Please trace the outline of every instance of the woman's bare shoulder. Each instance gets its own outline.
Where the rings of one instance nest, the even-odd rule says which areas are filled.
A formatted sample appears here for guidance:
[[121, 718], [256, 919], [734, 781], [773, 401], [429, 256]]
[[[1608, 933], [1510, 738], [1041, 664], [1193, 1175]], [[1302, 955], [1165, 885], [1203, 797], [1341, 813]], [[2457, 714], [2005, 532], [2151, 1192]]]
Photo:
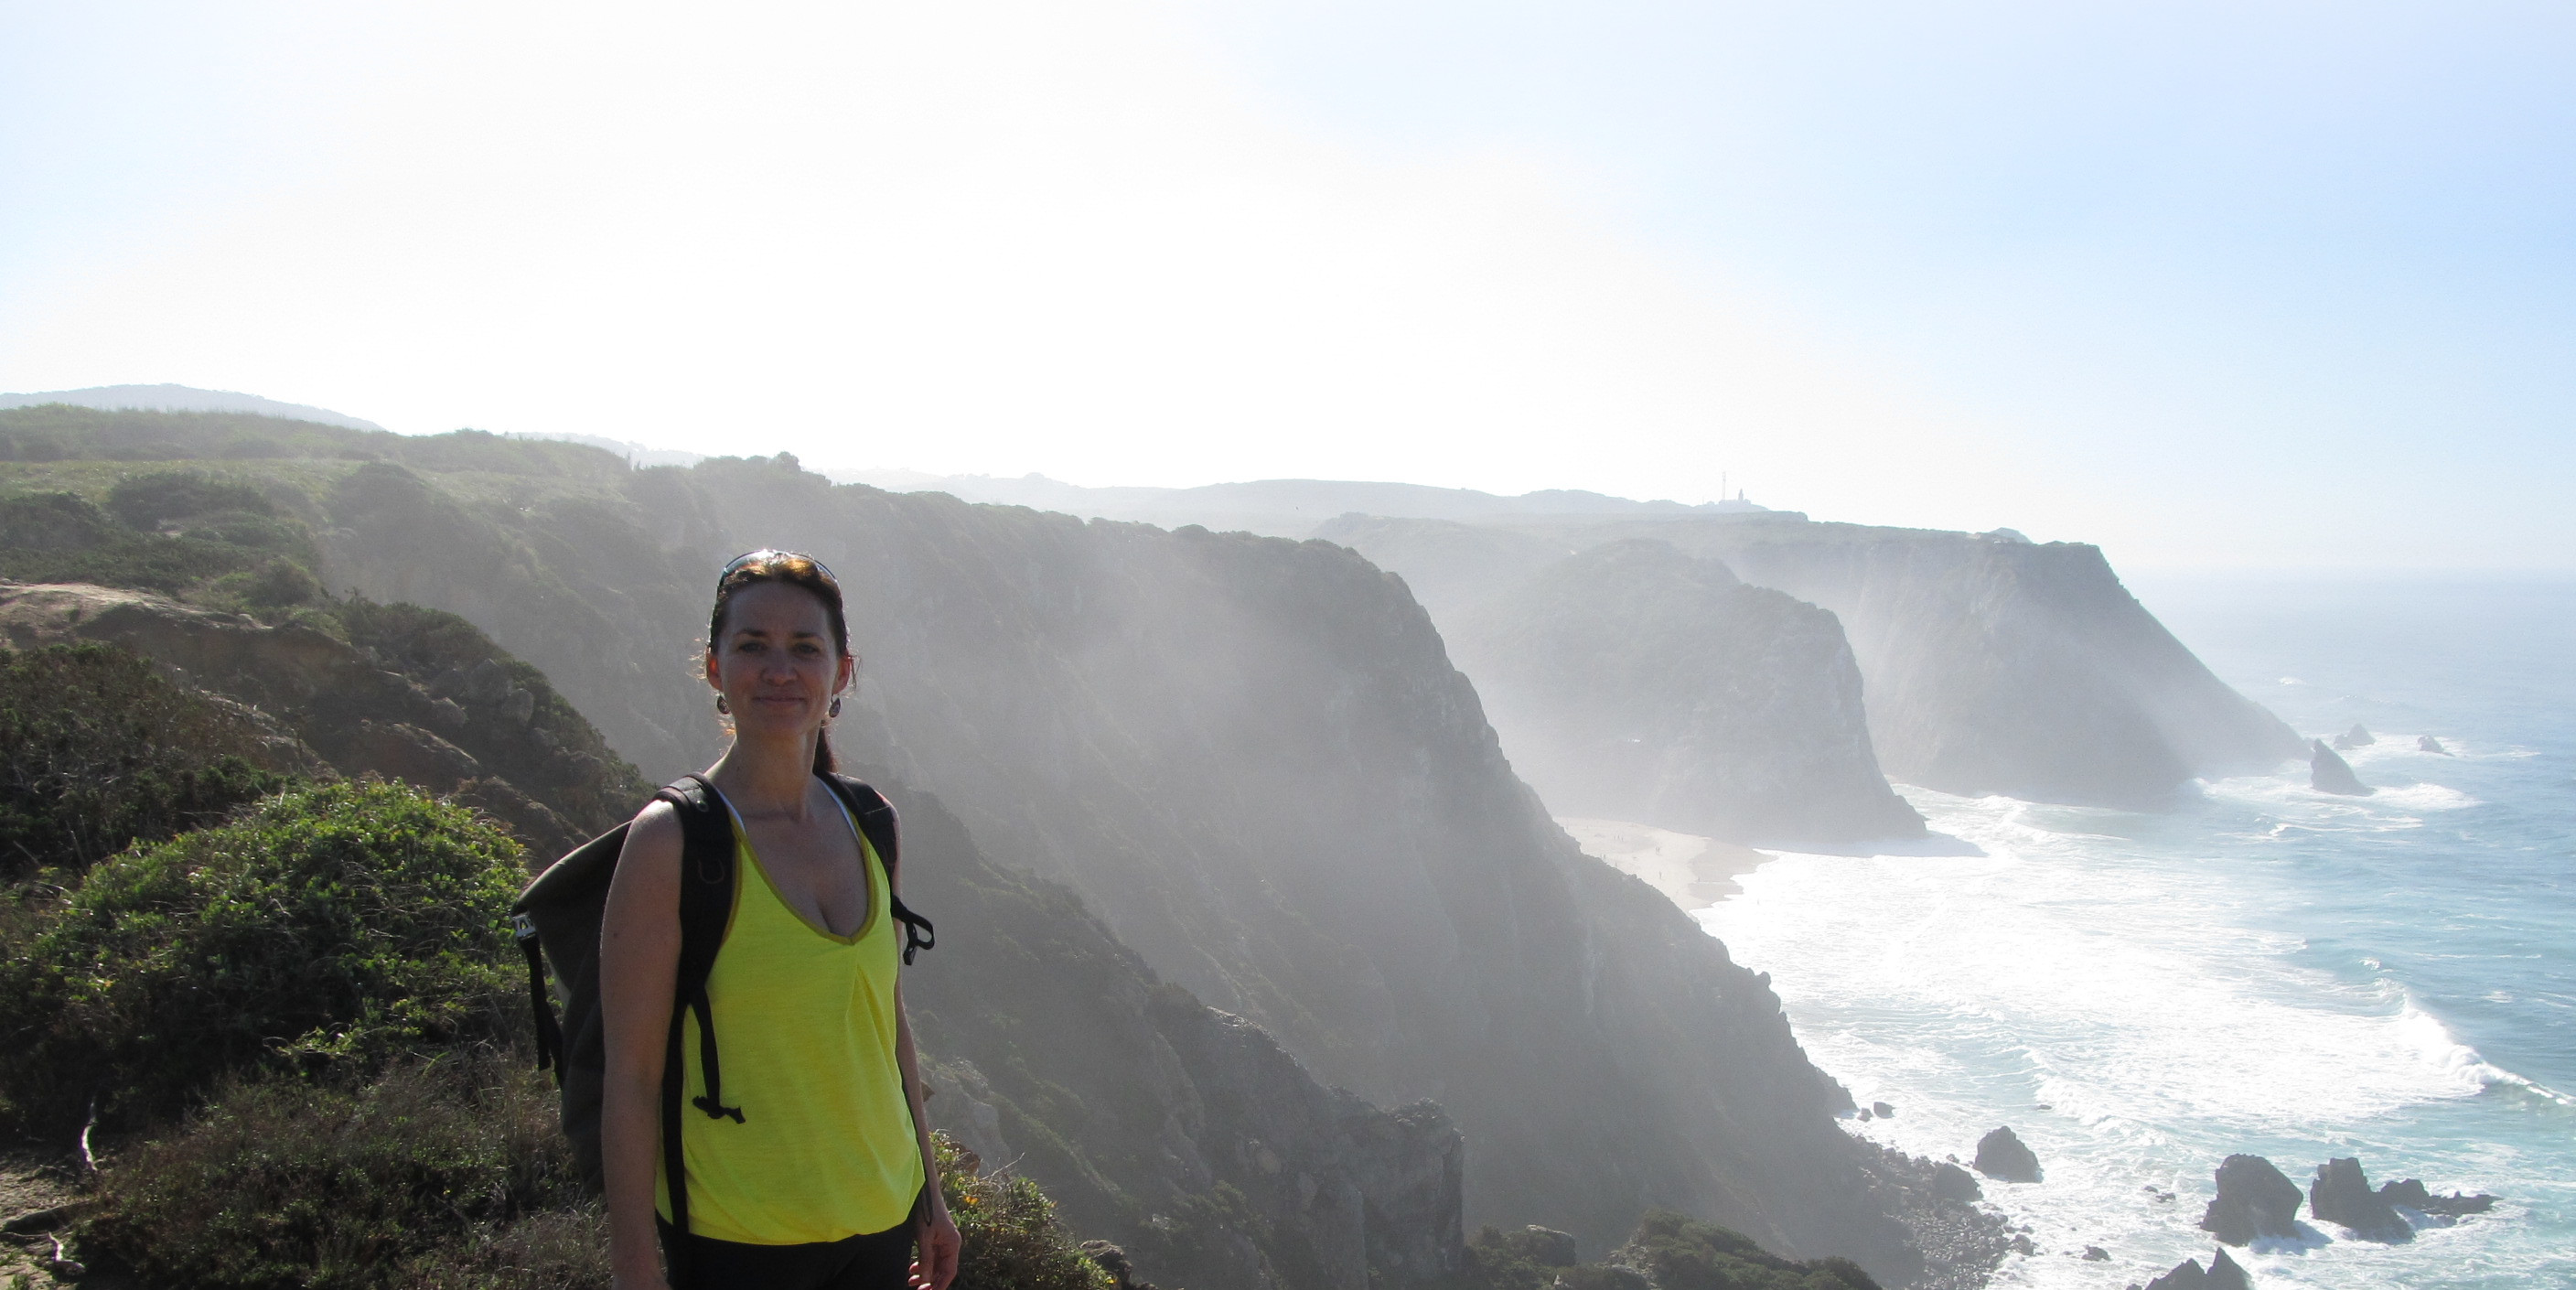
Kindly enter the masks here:
[[632, 885], [636, 883], [676, 887], [679, 864], [685, 845], [684, 827], [673, 804], [658, 799], [645, 806], [631, 822], [621, 850], [613, 885]]

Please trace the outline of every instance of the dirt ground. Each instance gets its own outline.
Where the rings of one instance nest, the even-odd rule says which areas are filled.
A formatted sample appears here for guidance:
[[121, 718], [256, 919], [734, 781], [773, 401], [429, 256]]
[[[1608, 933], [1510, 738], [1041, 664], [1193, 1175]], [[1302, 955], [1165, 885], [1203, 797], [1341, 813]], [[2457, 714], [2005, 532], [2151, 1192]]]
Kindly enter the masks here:
[[46, 1232], [57, 1225], [43, 1220], [44, 1212], [76, 1202], [79, 1192], [59, 1169], [30, 1158], [0, 1155], [0, 1290], [49, 1290], [74, 1283], [56, 1278], [48, 1269], [58, 1247]]

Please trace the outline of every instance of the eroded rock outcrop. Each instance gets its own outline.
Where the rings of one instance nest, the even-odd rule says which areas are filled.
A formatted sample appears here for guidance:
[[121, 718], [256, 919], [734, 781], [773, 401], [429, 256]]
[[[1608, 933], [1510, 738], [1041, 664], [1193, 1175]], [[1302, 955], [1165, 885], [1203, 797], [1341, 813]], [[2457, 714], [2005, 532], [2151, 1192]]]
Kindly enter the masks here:
[[1606, 544], [1554, 564], [1442, 625], [1454, 659], [1475, 683], [1513, 767], [1558, 814], [1626, 820], [1737, 842], [1832, 845], [1923, 836], [1923, 820], [1891, 790], [1878, 769], [1864, 717], [1860, 676], [1834, 616], [1779, 592], [1745, 585], [1717, 562], [1686, 556], [1667, 544], [1639, 539]]
[[2244, 1246], [2259, 1237], [2294, 1237], [2297, 1233], [2296, 1215], [2303, 1198], [2300, 1188], [2264, 1157], [2233, 1153], [2216, 1170], [2216, 1194], [2201, 1219], [2200, 1229], [2213, 1233], [2221, 1243]]
[[2359, 780], [2348, 763], [2322, 740], [2312, 741], [2310, 761], [2311, 786], [2314, 791], [2343, 796], [2363, 796], [2375, 793], [2375, 789]]
[[2197, 1260], [2188, 1259], [2170, 1271], [2148, 1283], [2147, 1290], [2251, 1290], [2251, 1278], [2228, 1254], [2223, 1247], [2215, 1251], [2208, 1268], [2204, 1270]]
[[1974, 1160], [1975, 1170], [1988, 1176], [2009, 1181], [2035, 1183], [2042, 1180], [2042, 1171], [2035, 1153], [2006, 1125], [1990, 1131], [1979, 1140]]
[[2432, 1193], [2421, 1180], [2409, 1178], [2386, 1183], [2379, 1188], [2378, 1195], [2385, 1202], [2429, 1215], [2453, 1218], [2490, 1211], [2499, 1198], [2485, 1193], [2465, 1194], [2456, 1192], [2446, 1195]]
[[2308, 1192], [2311, 1210], [2318, 1220], [2340, 1224], [2361, 1239], [2393, 1243], [2409, 1241], [2413, 1235], [2412, 1227], [2394, 1210], [2389, 1201], [2371, 1189], [2358, 1158], [2335, 1158], [2320, 1166]]
[[[83, 584], [0, 584], [0, 632], [14, 648], [80, 640], [115, 645], [146, 657], [173, 679], [252, 706], [275, 720], [341, 774], [399, 778], [439, 793], [459, 794], [509, 825], [540, 862], [630, 815], [650, 790], [530, 668], [504, 661], [490, 642], [461, 620], [408, 606], [358, 605], [344, 609], [351, 640], [302, 624], [267, 625], [246, 616], [210, 611], [147, 592]], [[429, 692], [445, 658], [475, 654], [499, 683], [461, 705]], [[534, 686], [548, 690], [549, 705], [541, 721]]]
[[[2096, 547], [2072, 543], [2014, 543], [1967, 534], [1814, 523], [1783, 513], [1661, 519], [1497, 519], [1476, 526], [1506, 531], [1522, 544], [1577, 551], [1624, 538], [1650, 538], [1723, 563], [1740, 577], [1834, 612], [1850, 642], [1866, 688], [1868, 719], [1881, 767], [1895, 780], [1967, 795], [2003, 793], [2045, 800], [2144, 806], [2165, 802], [2193, 777], [2271, 770], [2300, 753], [2301, 741], [2279, 720], [2217, 679], [2123, 588]], [[1319, 534], [1381, 550], [1432, 521], [1338, 520]], [[1443, 565], [1446, 580], [1473, 563], [1454, 550]], [[1425, 600], [1436, 605], [1444, 591], [1426, 587]]]
[[1438, 1286], [1457, 1273], [1462, 1247], [1463, 1142], [1445, 1114], [1429, 1102], [1386, 1111], [1319, 1083], [1269, 1035], [1162, 982], [1066, 889], [995, 866], [939, 799], [862, 765], [851, 769], [881, 785], [903, 815], [907, 901], [936, 915], [950, 935], [906, 977], [907, 1001], [930, 1064], [932, 1122], [995, 1163], [1010, 1161], [1046, 1187], [1076, 1231], [1111, 1237], [1140, 1276], [1167, 1285], [1250, 1287], [1280, 1284], [1329, 1290]]

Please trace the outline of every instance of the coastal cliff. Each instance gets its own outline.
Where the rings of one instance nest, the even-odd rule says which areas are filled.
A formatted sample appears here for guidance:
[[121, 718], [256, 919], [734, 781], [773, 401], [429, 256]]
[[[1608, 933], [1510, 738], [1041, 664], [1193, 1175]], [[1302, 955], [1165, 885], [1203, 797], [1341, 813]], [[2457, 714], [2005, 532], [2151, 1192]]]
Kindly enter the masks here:
[[1799, 1052], [1773, 993], [1659, 894], [1579, 853], [1508, 767], [1471, 687], [1402, 583], [1334, 545], [1154, 528], [841, 487], [765, 463], [707, 462], [685, 481], [735, 533], [829, 553], [867, 626], [852, 625], [868, 664], [849, 746], [938, 791], [985, 845], [1069, 884], [1161, 973], [1221, 1008], [1259, 1021], [1324, 1078], [1384, 1104], [1434, 1097], [1467, 1134], [1468, 1221], [1542, 1222], [1605, 1248], [1652, 1202], [1690, 1209], [1798, 1252], [1847, 1254], [1903, 1271], [1905, 1237], [1868, 1204], [1858, 1154], [1831, 1120], [1844, 1095]]
[[1065, 888], [993, 864], [938, 798], [857, 765], [849, 768], [885, 790], [902, 814], [907, 902], [936, 914], [946, 933], [939, 948], [906, 974], [907, 1005], [926, 1055], [930, 1121], [996, 1165], [1006, 1164], [1043, 1182], [1073, 1230], [1120, 1244], [1145, 1279], [1161, 1284], [1342, 1290], [1441, 1286], [1459, 1271], [1462, 1249], [1463, 1140], [1439, 1107], [1425, 1102], [1386, 1112], [1344, 1091], [1324, 1088], [1265, 1032], [1162, 982]]
[[[848, 589], [863, 681], [836, 737], [846, 754], [939, 799], [984, 852], [1072, 890], [1154, 975], [1264, 1029], [1319, 1079], [1385, 1106], [1436, 1098], [1463, 1134], [1467, 1220], [1556, 1226], [1605, 1251], [1653, 1204], [1728, 1224], [1786, 1253], [1851, 1255], [1891, 1284], [1911, 1279], [1921, 1259], [1873, 1185], [1872, 1157], [1833, 1123], [1849, 1097], [1804, 1058], [1771, 989], [1656, 892], [1580, 854], [1510, 770], [1476, 695], [1403, 583], [1334, 545], [1158, 529], [830, 485], [787, 461], [732, 460], [633, 472], [605, 453], [466, 435], [389, 442], [352, 435], [338, 450], [385, 460], [295, 459], [314, 508], [315, 572], [327, 586], [429, 604], [468, 617], [545, 675], [653, 778], [705, 761], [719, 736], [691, 662], [717, 564], [753, 545], [808, 548], [832, 564]], [[1245, 1030], [1172, 1024], [1161, 1031], [1173, 1053], [1259, 1064]], [[981, 1058], [948, 1095], [994, 1107], [1021, 1097]], [[1384, 1167], [1409, 1176], [1438, 1154], [1407, 1148]], [[1213, 1155], [1207, 1168], [1237, 1195], [1258, 1196]], [[161, 425], [155, 444], [175, 444], [186, 427]], [[1056, 1081], [1033, 1055], [1033, 1081]]]
[[1516, 568], [1532, 549], [1585, 550], [1616, 541], [1648, 538], [1723, 564], [1739, 577], [1834, 612], [1848, 638], [1865, 687], [1868, 721], [1879, 763], [1896, 780], [1965, 795], [2000, 793], [2041, 800], [2142, 807], [2166, 802], [2192, 778], [2269, 769], [2305, 751], [2305, 743], [2275, 717], [2221, 682], [2124, 589], [2097, 547], [2075, 543], [2034, 544], [2011, 537], [1810, 522], [1789, 513], [1604, 520], [1591, 517], [1496, 520], [1483, 540], [1428, 521], [1345, 518], [1324, 530], [1405, 568], [1405, 551], [1437, 542], [1447, 551], [1429, 602], [1483, 574], [1468, 549], [1482, 549], [1482, 568]]
[[1923, 836], [1923, 820], [1891, 790], [1878, 768], [1864, 714], [1861, 677], [1835, 616], [1780, 592], [1744, 584], [1719, 562], [1691, 557], [1664, 543], [1630, 538], [1559, 560], [1447, 619], [1443, 633], [1458, 664], [1474, 681], [1513, 765], [1557, 814], [1627, 820], [1735, 842], [1781, 845], [1832, 845]]

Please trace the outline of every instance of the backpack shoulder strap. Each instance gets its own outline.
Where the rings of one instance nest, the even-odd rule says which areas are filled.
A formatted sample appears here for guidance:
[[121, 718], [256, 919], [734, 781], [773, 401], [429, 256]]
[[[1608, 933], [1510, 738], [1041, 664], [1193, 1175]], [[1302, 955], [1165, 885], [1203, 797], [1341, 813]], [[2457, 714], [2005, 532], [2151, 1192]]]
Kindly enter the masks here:
[[[710, 1118], [744, 1120], [741, 1108], [723, 1106], [718, 1051], [706, 984], [732, 916], [736, 885], [736, 851], [732, 815], [719, 793], [702, 775], [692, 774], [663, 787], [656, 799], [673, 804], [684, 833], [680, 899], [681, 942], [671, 1020], [666, 1041], [661, 1111], [664, 1169], [673, 1227], [684, 1236], [689, 1231], [685, 1159], [681, 1141], [684, 1086], [683, 1038], [685, 1017], [693, 1010], [698, 1018], [700, 1062], [705, 1094], [689, 1101]], [[686, 1285], [685, 1269], [674, 1268], [674, 1285]], [[673, 1243], [674, 1257], [686, 1248], [685, 1240]]]
[[[882, 794], [864, 782], [834, 773], [823, 777], [850, 810], [860, 830], [886, 870], [891, 885], [899, 866], [899, 839], [898, 820], [894, 807]], [[905, 928], [904, 964], [912, 964], [920, 950], [936, 948], [935, 925], [906, 906], [900, 895], [890, 891], [889, 911]]]

